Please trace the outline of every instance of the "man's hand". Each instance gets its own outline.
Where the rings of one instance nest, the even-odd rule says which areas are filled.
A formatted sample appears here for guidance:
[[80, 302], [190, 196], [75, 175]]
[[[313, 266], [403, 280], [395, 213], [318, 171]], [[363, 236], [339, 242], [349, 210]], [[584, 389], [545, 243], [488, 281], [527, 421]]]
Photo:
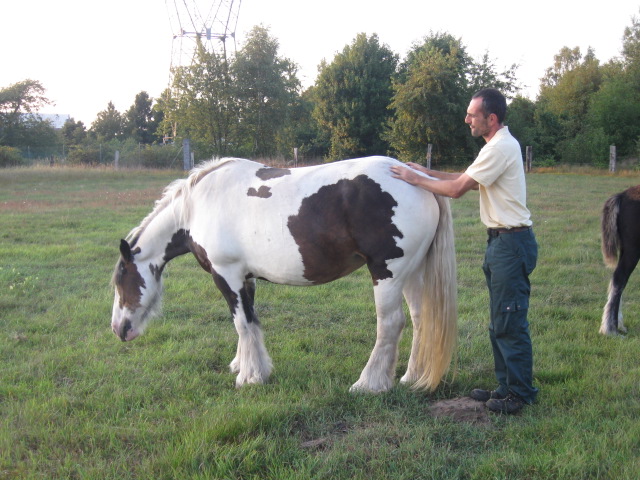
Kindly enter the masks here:
[[402, 166], [395, 165], [390, 168], [393, 177], [403, 180], [412, 185], [416, 185], [422, 177], [413, 170], [420, 170], [424, 168], [417, 164], [413, 163], [408, 163], [409, 168]]

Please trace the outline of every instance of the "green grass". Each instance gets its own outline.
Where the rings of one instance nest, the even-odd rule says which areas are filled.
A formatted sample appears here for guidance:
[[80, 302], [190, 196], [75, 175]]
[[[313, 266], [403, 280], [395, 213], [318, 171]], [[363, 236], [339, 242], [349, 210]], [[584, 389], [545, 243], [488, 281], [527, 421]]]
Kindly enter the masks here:
[[[376, 396], [348, 394], [374, 346], [375, 326], [372, 290], [365, 270], [326, 286], [299, 288], [258, 283], [257, 308], [275, 368], [270, 384], [236, 390], [227, 366], [235, 354], [236, 335], [224, 300], [193, 258], [185, 255], [170, 264], [166, 272], [163, 316], [154, 321], [145, 335], [131, 343], [120, 343], [109, 328], [113, 295], [109, 283], [117, 255], [117, 242], [149, 212], [162, 190], [180, 172], [49, 169], [0, 169], [0, 479], [519, 479], [640, 479], [640, 273], [632, 275], [624, 302], [625, 323], [630, 330], [626, 338], [606, 338], [597, 334], [610, 273], [603, 266], [599, 248], [599, 213], [607, 196], [640, 182], [640, 176], [629, 175], [533, 173], [528, 175], [529, 198], [540, 248], [538, 267], [534, 273], [530, 315], [539, 402], [516, 417], [491, 416], [490, 426], [479, 426], [431, 416], [428, 407], [437, 400], [462, 396], [475, 386], [493, 387], [492, 359], [487, 334], [487, 295], [481, 268], [486, 235], [478, 217], [477, 193], [453, 201], [458, 260], [460, 328], [457, 375], [429, 396], [400, 386]], [[411, 327], [402, 340], [398, 373], [406, 369]]]

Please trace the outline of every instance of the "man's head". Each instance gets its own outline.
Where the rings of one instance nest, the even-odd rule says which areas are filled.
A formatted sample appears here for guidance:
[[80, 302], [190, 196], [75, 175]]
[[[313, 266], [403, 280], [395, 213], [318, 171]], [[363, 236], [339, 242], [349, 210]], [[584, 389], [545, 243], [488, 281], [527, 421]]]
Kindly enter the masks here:
[[498, 90], [491, 88], [486, 88], [479, 91], [473, 95], [467, 111], [465, 122], [470, 126], [472, 135], [475, 137], [482, 136], [487, 142], [502, 126], [506, 112], [506, 99]]

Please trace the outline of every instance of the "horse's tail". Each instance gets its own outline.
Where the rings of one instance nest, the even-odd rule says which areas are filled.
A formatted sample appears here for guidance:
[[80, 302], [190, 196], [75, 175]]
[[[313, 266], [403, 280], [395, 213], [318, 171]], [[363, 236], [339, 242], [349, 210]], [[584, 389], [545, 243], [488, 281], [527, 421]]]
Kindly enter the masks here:
[[617, 226], [617, 222], [621, 199], [624, 193], [620, 193], [610, 197], [605, 203], [603, 208], [601, 220], [601, 249], [605, 265], [612, 268], [616, 266], [618, 257], [618, 252], [620, 247], [619, 234]]
[[434, 391], [448, 370], [457, 345], [457, 289], [455, 248], [452, 216], [448, 198], [435, 195], [440, 211], [440, 216], [435, 236], [427, 254], [419, 333], [419, 347], [416, 360], [419, 371], [423, 372], [421, 377], [415, 382], [414, 387]]

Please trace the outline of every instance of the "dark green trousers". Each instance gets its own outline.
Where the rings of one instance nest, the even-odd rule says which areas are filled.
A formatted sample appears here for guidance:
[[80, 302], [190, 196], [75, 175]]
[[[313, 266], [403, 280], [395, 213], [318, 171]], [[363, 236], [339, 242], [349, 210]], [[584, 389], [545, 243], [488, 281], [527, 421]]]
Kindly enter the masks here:
[[514, 393], [530, 404], [534, 402], [538, 391], [533, 385], [533, 357], [527, 317], [531, 290], [529, 276], [536, 266], [538, 249], [534, 233], [530, 230], [510, 233], [489, 234], [483, 267], [490, 296], [490, 320], [489, 331], [494, 357], [495, 374], [499, 385], [497, 391], [501, 394]]

